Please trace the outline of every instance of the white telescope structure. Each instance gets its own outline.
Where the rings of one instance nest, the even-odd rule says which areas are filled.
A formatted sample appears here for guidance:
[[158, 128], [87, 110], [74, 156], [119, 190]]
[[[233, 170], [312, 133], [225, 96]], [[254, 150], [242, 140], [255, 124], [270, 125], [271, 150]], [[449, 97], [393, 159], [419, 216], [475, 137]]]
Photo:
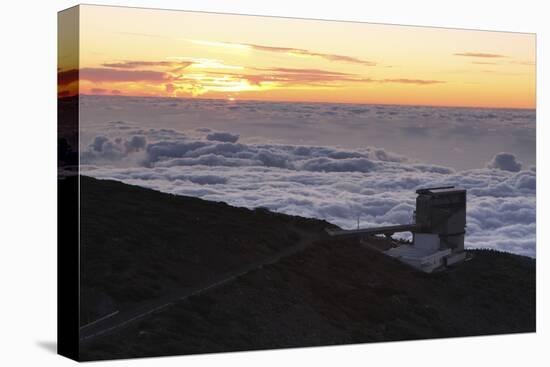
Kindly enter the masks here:
[[412, 244], [407, 244], [387, 249], [384, 253], [425, 272], [431, 272], [435, 269], [457, 263], [465, 259], [464, 240], [466, 225], [466, 190], [456, 189], [452, 186], [417, 189], [416, 208], [414, 218], [414, 223], [399, 225], [368, 228], [352, 230], [326, 230], [332, 236], [352, 236], [365, 237], [382, 234], [388, 236], [401, 232], [410, 232], [414, 235]]

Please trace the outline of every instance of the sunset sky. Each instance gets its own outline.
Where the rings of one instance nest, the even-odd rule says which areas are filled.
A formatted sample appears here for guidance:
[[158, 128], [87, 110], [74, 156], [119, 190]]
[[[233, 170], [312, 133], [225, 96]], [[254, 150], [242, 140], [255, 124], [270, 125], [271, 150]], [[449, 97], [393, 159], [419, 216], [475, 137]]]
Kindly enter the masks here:
[[[535, 108], [535, 34], [477, 31], [296, 19], [95, 6], [80, 6], [80, 93], [93, 94], [209, 98], [236, 100], [298, 101], [317, 102], [527, 108]], [[59, 65], [60, 94], [64, 95], [77, 85], [74, 68], [60, 56]]]

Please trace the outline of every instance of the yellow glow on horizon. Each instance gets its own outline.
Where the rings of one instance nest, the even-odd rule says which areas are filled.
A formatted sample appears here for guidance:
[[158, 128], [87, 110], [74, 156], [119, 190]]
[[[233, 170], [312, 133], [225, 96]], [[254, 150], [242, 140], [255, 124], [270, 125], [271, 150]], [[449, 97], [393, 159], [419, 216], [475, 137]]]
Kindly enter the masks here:
[[[80, 69], [89, 70], [90, 80], [80, 80], [80, 92], [127, 95], [214, 98], [227, 99], [227, 92], [238, 93], [239, 100], [290, 101], [346, 103], [360, 103], [517, 108], [535, 108], [535, 35], [527, 34], [384, 25], [363, 23], [325, 21], [139, 9], [83, 5], [81, 9]], [[117, 23], [105, 22], [105, 19], [117, 19]]]

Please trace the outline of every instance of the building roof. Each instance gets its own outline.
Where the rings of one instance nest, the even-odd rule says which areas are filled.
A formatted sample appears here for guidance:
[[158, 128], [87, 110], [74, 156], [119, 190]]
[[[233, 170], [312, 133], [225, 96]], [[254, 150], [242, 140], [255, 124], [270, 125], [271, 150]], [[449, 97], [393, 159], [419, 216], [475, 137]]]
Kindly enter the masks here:
[[416, 190], [417, 195], [418, 194], [437, 195], [445, 195], [461, 193], [465, 193], [467, 191], [464, 189], [458, 189], [453, 186], [445, 186], [443, 187], [424, 188]]

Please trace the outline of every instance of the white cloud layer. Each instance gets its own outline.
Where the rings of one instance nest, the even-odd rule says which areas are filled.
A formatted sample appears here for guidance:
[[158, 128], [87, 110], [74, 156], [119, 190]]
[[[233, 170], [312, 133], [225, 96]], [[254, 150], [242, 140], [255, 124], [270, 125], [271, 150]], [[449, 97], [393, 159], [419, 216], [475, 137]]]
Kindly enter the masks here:
[[81, 153], [82, 173], [93, 177], [113, 179], [176, 194], [194, 196], [209, 200], [223, 201], [232, 205], [250, 207], [264, 207], [280, 212], [325, 219], [347, 229], [355, 227], [359, 215], [362, 226], [407, 223], [411, 221], [416, 189], [421, 187], [455, 185], [468, 189], [468, 209], [467, 246], [498, 249], [535, 257], [535, 195], [536, 189], [535, 168], [524, 169], [514, 154], [498, 153], [482, 168], [459, 171], [440, 165], [420, 163], [410, 158], [382, 149], [368, 146], [354, 149], [302, 144], [276, 144], [252, 139], [242, 142], [238, 134], [226, 132], [203, 126], [181, 131], [173, 129], [145, 129], [142, 123], [116, 121], [85, 128]]

